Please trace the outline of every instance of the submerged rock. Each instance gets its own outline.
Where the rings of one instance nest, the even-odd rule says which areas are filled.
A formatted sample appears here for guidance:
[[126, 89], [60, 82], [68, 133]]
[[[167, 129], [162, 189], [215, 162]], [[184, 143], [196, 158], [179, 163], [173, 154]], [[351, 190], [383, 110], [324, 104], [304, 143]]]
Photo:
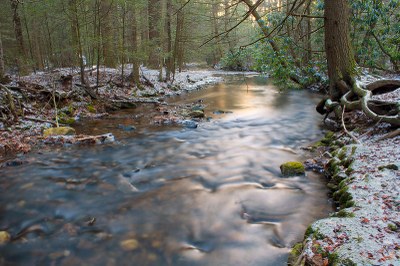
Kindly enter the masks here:
[[120, 124], [119, 123], [118, 128], [124, 131], [132, 131], [136, 130], [136, 127], [132, 125], [124, 125]]
[[198, 127], [198, 123], [192, 120], [185, 120], [181, 122], [183, 126], [187, 128], [190, 128], [194, 129]]
[[49, 128], [44, 130], [43, 135], [45, 137], [51, 136], [64, 135], [75, 135], [76, 133], [75, 129], [71, 127], [57, 127], [55, 128]]
[[292, 161], [294, 162], [287, 162], [283, 164], [280, 166], [281, 172], [283, 176], [287, 176], [304, 175], [305, 173], [305, 169], [304, 165], [300, 162]]
[[137, 249], [139, 246], [139, 242], [135, 239], [128, 239], [126, 240], [125, 240], [121, 242], [120, 243], [121, 248], [126, 251], [131, 251]]
[[10, 241], [11, 237], [9, 233], [6, 231], [0, 231], [0, 245], [3, 244], [4, 244]]

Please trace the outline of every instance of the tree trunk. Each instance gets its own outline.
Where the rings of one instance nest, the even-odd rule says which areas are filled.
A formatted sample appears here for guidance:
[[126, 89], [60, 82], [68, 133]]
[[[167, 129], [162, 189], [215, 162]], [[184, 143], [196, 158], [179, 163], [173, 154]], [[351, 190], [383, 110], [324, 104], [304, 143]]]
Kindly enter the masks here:
[[12, 11], [13, 20], [15, 37], [17, 42], [17, 46], [19, 55], [16, 59], [20, 74], [24, 74], [27, 73], [26, 64], [26, 52], [24, 43], [22, 30], [21, 21], [18, 11], [19, 0], [10, 0], [11, 7]]
[[159, 30], [159, 24], [158, 22], [160, 19], [161, 0], [149, 0], [148, 5], [148, 25], [149, 31], [150, 51], [149, 55], [148, 64], [150, 68], [157, 69], [159, 66], [159, 39], [160, 35]]
[[131, 18], [132, 24], [132, 48], [133, 58], [132, 62], [133, 66], [132, 67], [132, 71], [130, 75], [130, 82], [131, 82], [137, 85], [140, 84], [139, 62], [138, 57], [138, 25], [137, 20], [138, 14], [139, 14], [137, 5], [134, 4], [133, 9], [133, 17]]
[[5, 71], [4, 56], [2, 41], [1, 31], [0, 33], [0, 84], [1, 82], [1, 81], [5, 75]]
[[[333, 100], [339, 100], [354, 83], [353, 77], [355, 74], [355, 67], [356, 65], [353, 52], [350, 41], [349, 28], [349, 19], [350, 11], [348, 3], [348, 0], [325, 0], [325, 45], [328, 68], [328, 74], [330, 82], [330, 95]], [[342, 79], [348, 86], [348, 88], [338, 85]]]
[[167, 49], [166, 68], [166, 79], [168, 82], [171, 78], [171, 74], [173, 62], [172, 53], [172, 38], [171, 25], [171, 21], [172, 5], [170, 0], [167, 0], [167, 9], [166, 20], [167, 44]]
[[[219, 34], [217, 17], [218, 15], [218, 11], [219, 3], [213, 1], [212, 8], [212, 20], [213, 32], [214, 36], [218, 36]], [[222, 57], [222, 54], [221, 41], [219, 37], [216, 37], [216, 48], [214, 51], [213, 55], [214, 59], [213, 62], [213, 66], [216, 66], [220, 61]]]
[[[85, 65], [84, 62], [82, 45], [81, 41], [79, 24], [78, 13], [78, 9], [77, 5], [76, 0], [69, 0], [69, 6], [71, 13], [71, 27], [72, 39], [73, 47], [75, 48], [76, 56], [75, 54], [76, 61], [80, 67], [80, 75], [81, 83], [83, 87], [88, 88], [87, 82], [86, 82], [84, 69]], [[95, 98], [92, 94], [91, 97]]]
[[101, 29], [102, 43], [104, 63], [105, 66], [115, 68], [116, 64], [113, 41], [113, 30], [111, 24], [111, 20], [110, 15], [112, 6], [112, 2], [108, 0], [102, 0], [101, 2], [100, 0], [101, 20]]

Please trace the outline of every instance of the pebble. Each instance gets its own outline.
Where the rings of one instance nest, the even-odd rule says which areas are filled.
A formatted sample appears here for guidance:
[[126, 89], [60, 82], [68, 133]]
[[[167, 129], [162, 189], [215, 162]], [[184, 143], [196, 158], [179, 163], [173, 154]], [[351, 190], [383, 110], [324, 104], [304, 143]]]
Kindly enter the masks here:
[[139, 246], [139, 242], [135, 239], [128, 239], [126, 240], [125, 240], [121, 242], [120, 243], [121, 248], [127, 251], [129, 251], [137, 249]]

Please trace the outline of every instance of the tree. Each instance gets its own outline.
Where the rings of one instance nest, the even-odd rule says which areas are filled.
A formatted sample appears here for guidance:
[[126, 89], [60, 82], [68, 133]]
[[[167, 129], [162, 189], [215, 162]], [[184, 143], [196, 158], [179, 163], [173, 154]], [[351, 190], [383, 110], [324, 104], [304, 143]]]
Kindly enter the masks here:
[[[330, 94], [333, 100], [338, 100], [353, 86], [354, 82], [355, 69], [356, 65], [353, 52], [350, 41], [349, 28], [349, 20], [350, 10], [348, 4], [348, 0], [325, 0], [325, 46], [328, 70]], [[349, 87], [343, 85], [343, 80]]]
[[26, 51], [23, 36], [21, 22], [20, 16], [18, 10], [19, 5], [19, 1], [17, 0], [10, 0], [11, 7], [12, 11], [13, 22], [16, 41], [17, 41], [18, 53], [19, 53], [17, 57], [17, 64], [19, 68], [20, 74], [25, 74], [26, 72], [26, 60], [25, 62], [26, 55]]
[[[386, 122], [396, 126], [400, 126], [400, 112], [398, 108], [398, 104], [382, 101], [376, 102], [371, 99], [372, 91], [387, 90], [388, 88], [393, 90], [400, 86], [400, 81], [396, 80], [390, 81], [391, 80], [378, 81], [363, 88], [355, 79], [356, 73], [356, 65], [350, 40], [349, 33], [349, 16], [350, 12], [348, 0], [325, 0], [325, 42], [330, 89], [330, 95], [331, 99], [325, 102], [327, 109], [333, 109], [338, 117], [342, 108], [353, 109], [360, 109], [370, 118], [376, 121]], [[341, 105], [334, 103], [332, 105], [332, 101], [341, 101]]]
[[0, 84], [1, 82], [1, 81], [5, 75], [5, 71], [4, 56], [2, 41], [2, 36], [0, 31]]

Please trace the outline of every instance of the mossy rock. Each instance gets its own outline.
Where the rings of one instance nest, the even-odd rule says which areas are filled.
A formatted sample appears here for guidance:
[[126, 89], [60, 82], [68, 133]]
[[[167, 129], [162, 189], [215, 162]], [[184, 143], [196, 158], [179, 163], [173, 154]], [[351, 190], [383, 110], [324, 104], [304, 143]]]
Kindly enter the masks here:
[[72, 117], [62, 117], [64, 118], [60, 118], [59, 121], [61, 124], [67, 124], [69, 125], [75, 123], [75, 119]]
[[302, 243], [298, 243], [294, 245], [289, 254], [288, 260], [288, 264], [293, 266], [298, 259], [298, 258], [301, 254], [303, 249], [303, 245]]
[[281, 165], [280, 168], [281, 172], [283, 176], [289, 176], [304, 175], [305, 173], [305, 169], [304, 165], [300, 162], [292, 161], [294, 162], [287, 162]]
[[49, 128], [44, 130], [43, 135], [44, 137], [60, 135], [75, 135], [76, 133], [75, 129], [71, 127], [58, 127], [54, 128]]
[[10, 241], [11, 237], [9, 233], [6, 231], [0, 231], [0, 245], [3, 244], [4, 244]]
[[204, 111], [200, 110], [194, 110], [190, 112], [189, 115], [190, 117], [195, 118], [204, 118], [205, 116]]
[[387, 165], [379, 166], [378, 169], [379, 170], [381, 171], [385, 169], [394, 170], [399, 170], [399, 167], [395, 164], [389, 164]]

